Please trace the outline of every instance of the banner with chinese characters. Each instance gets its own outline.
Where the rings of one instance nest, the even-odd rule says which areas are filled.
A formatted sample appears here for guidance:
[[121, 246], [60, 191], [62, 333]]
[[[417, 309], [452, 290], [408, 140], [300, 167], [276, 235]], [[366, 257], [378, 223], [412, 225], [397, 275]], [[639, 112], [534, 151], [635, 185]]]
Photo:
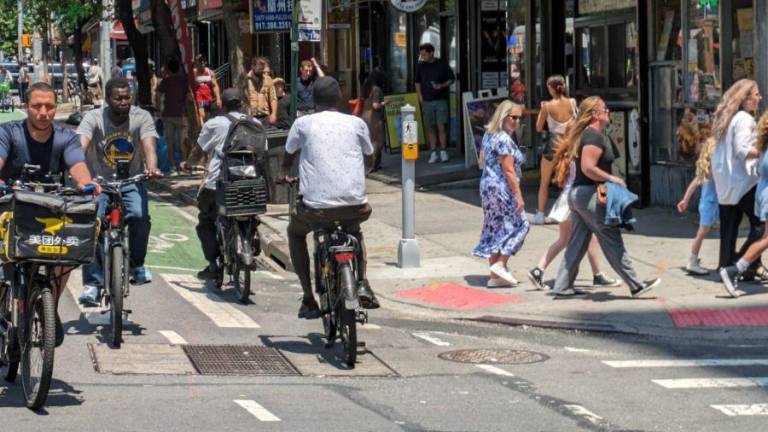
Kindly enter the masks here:
[[253, 33], [276, 32], [289, 32], [291, 28], [293, 7], [293, 0], [252, 0], [250, 5]]

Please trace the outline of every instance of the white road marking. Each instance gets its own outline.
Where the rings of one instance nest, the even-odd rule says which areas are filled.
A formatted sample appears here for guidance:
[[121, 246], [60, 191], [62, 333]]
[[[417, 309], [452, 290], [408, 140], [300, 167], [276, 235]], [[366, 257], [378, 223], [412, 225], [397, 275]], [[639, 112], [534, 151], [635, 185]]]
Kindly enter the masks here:
[[584, 349], [572, 347], [565, 346], [567, 347], [564, 347], [565, 350], [571, 352], [587, 352], [592, 351], [588, 349]]
[[451, 346], [451, 344], [427, 333], [422, 332], [413, 333], [413, 336], [419, 338], [437, 346]]
[[667, 379], [651, 380], [655, 383], [669, 389], [684, 389], [707, 388], [726, 388], [749, 387], [761, 387], [768, 386], [768, 377], [748, 377], [744, 378], [714, 378], [692, 379]]
[[568, 404], [563, 406], [570, 411], [575, 415], [582, 417], [590, 422], [594, 424], [598, 424], [604, 419], [580, 405]]
[[174, 345], [186, 345], [187, 341], [181, 336], [177, 333], [173, 331], [165, 330], [161, 330], [158, 332], [171, 342], [170, 343]]
[[239, 405], [259, 420], [263, 422], [278, 422], [282, 420], [270, 412], [265, 408], [256, 402], [252, 400], [234, 400], [235, 403]]
[[159, 194], [152, 192], [148, 192], [148, 196], [149, 195], [161, 202], [167, 205], [167, 206], [175, 211], [184, 218], [190, 222], [197, 224], [198, 222], [197, 218], [182, 210], [175, 205], [174, 205], [167, 200], [162, 198]]
[[153, 265], [148, 265], [146, 266], [152, 269], [167, 270], [185, 271], [196, 272], [200, 271], [198, 270], [200, 269], [195, 269], [180, 267], [169, 266]]
[[764, 358], [758, 359], [703, 359], [681, 360], [641, 360], [619, 361], [603, 361], [603, 363], [614, 368], [661, 368], [684, 367], [702, 367], [719, 366], [723, 367], [744, 366], [763, 366], [768, 365], [768, 359]]
[[742, 405], [709, 405], [713, 408], [729, 416], [768, 416], [768, 404], [754, 404], [750, 405], [746, 404]]
[[164, 274], [160, 276], [183, 298], [189, 302], [204, 314], [219, 327], [226, 328], [261, 328], [258, 324], [245, 314], [217, 295], [211, 292], [196, 277], [188, 275]]
[[510, 377], [514, 377], [515, 376], [511, 373], [505, 370], [498, 367], [492, 365], [482, 364], [478, 364], [475, 366], [486, 371], [497, 375]]
[[279, 275], [269, 271], [258, 271], [253, 272], [259, 275], [264, 275], [269, 277], [273, 279], [281, 280], [285, 279], [283, 277]]
[[370, 323], [366, 323], [360, 328], [372, 329], [377, 330], [381, 329], [381, 326], [374, 324]]

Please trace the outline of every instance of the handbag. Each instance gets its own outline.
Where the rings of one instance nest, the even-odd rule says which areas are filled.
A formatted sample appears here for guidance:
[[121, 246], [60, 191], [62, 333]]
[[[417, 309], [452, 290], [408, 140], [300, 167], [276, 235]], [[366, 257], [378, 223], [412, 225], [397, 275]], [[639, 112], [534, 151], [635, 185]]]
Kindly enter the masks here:
[[349, 102], [350, 110], [350, 114], [357, 116], [359, 116], [362, 114], [363, 106], [363, 99], [361, 98], [357, 98], [355, 99], [350, 99]]
[[605, 183], [600, 183], [597, 187], [597, 204], [604, 207], [607, 206], [608, 193], [607, 188], [607, 184]]

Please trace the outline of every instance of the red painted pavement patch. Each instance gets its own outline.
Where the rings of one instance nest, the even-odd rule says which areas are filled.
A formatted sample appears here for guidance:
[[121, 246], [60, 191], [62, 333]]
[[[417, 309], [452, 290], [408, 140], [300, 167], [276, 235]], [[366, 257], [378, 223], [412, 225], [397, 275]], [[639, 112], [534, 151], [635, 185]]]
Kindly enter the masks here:
[[679, 309], [671, 310], [669, 313], [676, 327], [680, 328], [691, 327], [735, 327], [758, 326], [768, 326], [768, 308], [740, 308], [738, 309]]
[[460, 309], [478, 309], [500, 304], [523, 302], [520, 297], [494, 293], [457, 284], [441, 283], [431, 285], [397, 292], [394, 294], [401, 298], [417, 300], [433, 305], [444, 307]]

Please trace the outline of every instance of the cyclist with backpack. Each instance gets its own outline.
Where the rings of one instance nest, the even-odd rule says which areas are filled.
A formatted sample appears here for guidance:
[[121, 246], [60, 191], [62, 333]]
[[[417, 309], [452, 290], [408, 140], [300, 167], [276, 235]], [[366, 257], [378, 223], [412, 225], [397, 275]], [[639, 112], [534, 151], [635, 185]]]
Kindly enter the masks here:
[[[197, 231], [204, 257], [209, 262], [208, 266], [196, 275], [201, 279], [216, 279], [219, 270], [218, 263], [220, 251], [217, 235], [216, 222], [217, 216], [216, 193], [217, 182], [220, 178], [223, 159], [226, 157], [225, 148], [231, 144], [230, 140], [236, 135], [244, 139], [246, 145], [264, 147], [251, 149], [256, 153], [263, 151], [265, 155], [267, 148], [266, 136], [263, 132], [263, 125], [256, 119], [241, 112], [242, 102], [239, 91], [233, 88], [228, 88], [221, 93], [223, 109], [223, 114], [210, 119], [204, 124], [199, 136], [197, 143], [201, 150], [210, 156], [207, 171], [207, 175], [198, 193], [197, 204], [199, 209]], [[244, 135], [232, 133], [233, 124], [237, 127], [243, 126]]]

